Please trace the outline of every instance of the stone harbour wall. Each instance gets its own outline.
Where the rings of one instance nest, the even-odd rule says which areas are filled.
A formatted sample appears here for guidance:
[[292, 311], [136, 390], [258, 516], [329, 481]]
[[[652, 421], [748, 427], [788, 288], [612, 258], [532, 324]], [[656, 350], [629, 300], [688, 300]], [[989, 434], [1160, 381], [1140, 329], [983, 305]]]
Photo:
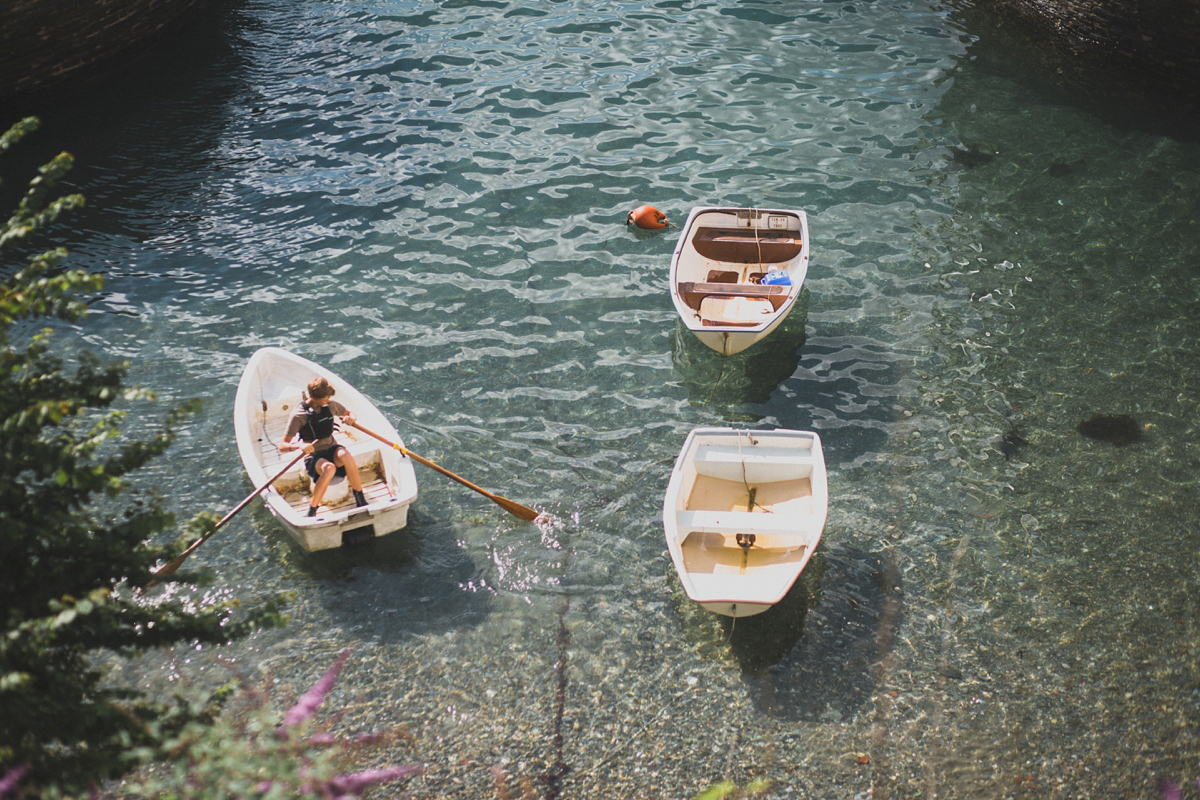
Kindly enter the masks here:
[[70, 81], [86, 81], [101, 71], [135, 58], [152, 46], [163, 35], [185, 26], [191, 16], [213, 5], [213, 0], [0, 0], [0, 99], [14, 97], [62, 85]]

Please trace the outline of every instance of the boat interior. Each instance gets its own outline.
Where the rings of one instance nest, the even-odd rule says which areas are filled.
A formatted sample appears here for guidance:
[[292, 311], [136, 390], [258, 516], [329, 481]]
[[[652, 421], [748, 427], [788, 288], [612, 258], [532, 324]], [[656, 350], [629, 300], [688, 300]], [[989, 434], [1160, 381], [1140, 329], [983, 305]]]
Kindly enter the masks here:
[[681, 254], [677, 275], [679, 297], [685, 305], [696, 312], [703, 325], [744, 327], [761, 325], [782, 308], [793, 294], [793, 287], [764, 285], [760, 283], [772, 267], [788, 272], [788, 265], [804, 251], [800, 231], [700, 226], [689, 241], [695, 255], [690, 258], [688, 253]]
[[811, 518], [815, 509], [812, 488], [812, 459], [797, 461], [794, 451], [764, 448], [747, 452], [735, 445], [701, 445], [693, 462], [697, 473], [677, 514], [678, 531], [683, 537], [681, 548], [686, 569], [692, 573], [719, 573], [740, 572], [773, 564], [791, 564], [808, 557], [806, 551], [817, 524]]
[[[278, 446], [283, 440], [291, 411], [302, 398], [302, 390], [299, 386], [276, 384], [265, 387], [256, 426], [261, 463], [268, 475], [273, 475], [295, 456], [295, 451], [281, 452]], [[358, 467], [368, 505], [395, 498], [395, 492], [388, 478], [385, 457], [378, 443], [355, 429], [339, 426], [335, 434], [337, 441], [348, 449]], [[312, 492], [313, 483], [302, 460], [274, 483], [290, 507], [301, 515], [306, 514]], [[322, 507], [331, 511], [351, 510], [355, 508], [348, 481], [345, 477], [337, 477], [331, 483], [322, 499]]]

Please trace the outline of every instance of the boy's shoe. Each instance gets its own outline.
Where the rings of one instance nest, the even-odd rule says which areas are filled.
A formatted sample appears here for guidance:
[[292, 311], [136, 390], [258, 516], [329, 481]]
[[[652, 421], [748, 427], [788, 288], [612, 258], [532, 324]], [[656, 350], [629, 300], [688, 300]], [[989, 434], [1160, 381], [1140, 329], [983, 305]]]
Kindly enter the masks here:
[[354, 490], [353, 494], [355, 501], [356, 506], [361, 507], [367, 505], [367, 501], [364, 494], [361, 490]]

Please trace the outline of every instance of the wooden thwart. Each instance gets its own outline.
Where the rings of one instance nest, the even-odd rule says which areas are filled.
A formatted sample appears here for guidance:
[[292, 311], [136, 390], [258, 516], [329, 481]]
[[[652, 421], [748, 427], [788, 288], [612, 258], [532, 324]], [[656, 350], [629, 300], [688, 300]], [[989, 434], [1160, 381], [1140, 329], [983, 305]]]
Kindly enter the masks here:
[[781, 285], [735, 284], [715, 282], [680, 282], [679, 287], [680, 296], [688, 306], [698, 310], [703, 299], [707, 297], [741, 297], [767, 300], [771, 303], [773, 310], [778, 310], [787, 300], [790, 287]]
[[799, 236], [758, 230], [740, 229], [700, 228], [692, 240], [697, 252], [704, 257], [718, 261], [738, 263], [778, 263], [790, 261], [802, 251], [802, 241]]

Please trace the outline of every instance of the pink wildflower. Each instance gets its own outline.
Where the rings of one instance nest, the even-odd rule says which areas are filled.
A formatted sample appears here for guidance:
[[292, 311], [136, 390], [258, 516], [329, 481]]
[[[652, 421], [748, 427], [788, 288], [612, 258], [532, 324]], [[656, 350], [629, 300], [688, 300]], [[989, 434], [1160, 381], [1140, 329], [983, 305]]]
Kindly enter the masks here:
[[329, 781], [329, 786], [339, 797], [357, 797], [360, 792], [375, 784], [407, 777], [421, 771], [420, 766], [392, 766], [387, 768], [377, 769], [369, 769], [354, 773], [338, 776]]
[[30, 764], [23, 764], [8, 771], [0, 781], [0, 797], [4, 796], [15, 789], [21, 780], [30, 769]]
[[312, 715], [332, 688], [337, 679], [339, 674], [350, 654], [352, 649], [346, 648], [339, 656], [331, 667], [300, 699], [286, 714], [282, 723], [281, 727], [286, 729], [295, 726]]

